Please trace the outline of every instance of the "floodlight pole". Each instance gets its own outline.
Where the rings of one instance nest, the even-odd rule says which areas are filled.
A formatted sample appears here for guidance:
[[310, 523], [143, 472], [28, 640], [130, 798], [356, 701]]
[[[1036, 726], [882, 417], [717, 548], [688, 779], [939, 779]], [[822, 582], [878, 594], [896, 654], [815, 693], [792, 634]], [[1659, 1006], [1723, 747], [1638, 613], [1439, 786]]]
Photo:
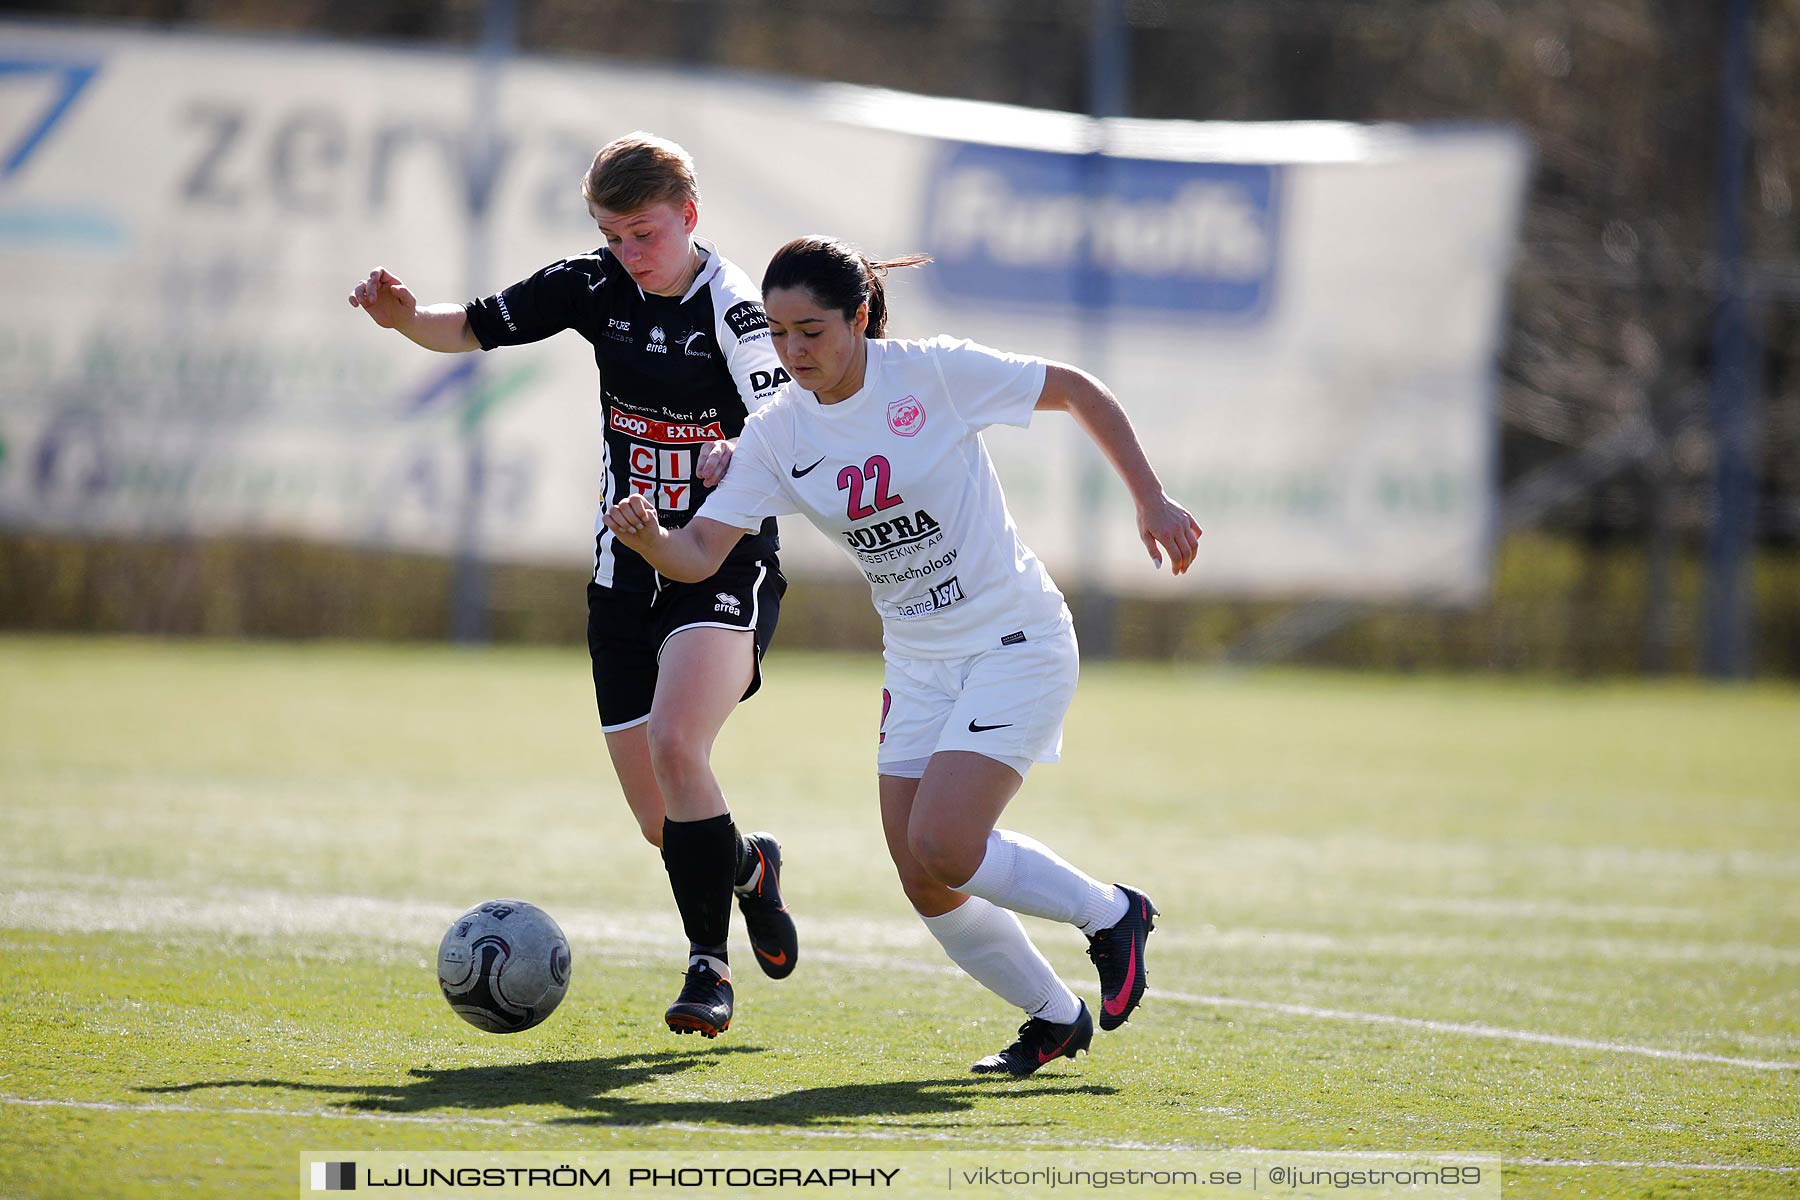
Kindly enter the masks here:
[[[1128, 34], [1121, 0], [1093, 0], [1088, 61], [1088, 112], [1093, 121], [1093, 141], [1082, 164], [1083, 199], [1090, 214], [1097, 210], [1110, 188], [1104, 119], [1126, 114], [1129, 100], [1130, 64]], [[1104, 576], [1105, 528], [1097, 516], [1108, 484], [1107, 474], [1090, 447], [1081, 447], [1075, 543], [1083, 568], [1081, 607], [1083, 648], [1097, 657], [1111, 657], [1116, 653], [1117, 611], [1115, 598]], [[1082, 239], [1077, 269], [1077, 316], [1080, 362], [1102, 380], [1108, 375], [1114, 290], [1109, 265], [1099, 260], [1091, 236]]]
[[1100, 118], [1126, 115], [1129, 100], [1130, 66], [1128, 30], [1124, 17], [1122, 0], [1093, 0], [1093, 25], [1089, 51], [1089, 111], [1092, 116]]
[[[486, 0], [481, 41], [476, 52], [471, 116], [467, 132], [469, 152], [463, 169], [484, 174], [482, 187], [465, 189], [465, 193], [482, 199], [468, 215], [465, 248], [465, 295], [483, 295], [490, 286], [491, 214], [498, 187], [492, 173], [499, 169], [499, 112], [502, 71], [516, 44], [516, 0]], [[487, 458], [482, 423], [475, 412], [483, 375], [478, 363], [465, 382], [458, 432], [462, 477], [452, 569], [450, 626], [452, 640], [462, 643], [486, 642], [490, 635], [485, 556], [481, 542], [481, 523], [486, 494]]]
[[1714, 329], [1710, 413], [1714, 439], [1713, 510], [1708, 539], [1702, 667], [1707, 675], [1721, 679], [1746, 679], [1752, 667], [1751, 606], [1747, 580], [1749, 559], [1754, 549], [1756, 493], [1755, 412], [1758, 350], [1747, 305], [1742, 251], [1744, 178], [1751, 137], [1749, 113], [1752, 84], [1752, 0], [1726, 0], [1724, 54], [1721, 73], [1721, 125], [1717, 181], [1718, 304]]

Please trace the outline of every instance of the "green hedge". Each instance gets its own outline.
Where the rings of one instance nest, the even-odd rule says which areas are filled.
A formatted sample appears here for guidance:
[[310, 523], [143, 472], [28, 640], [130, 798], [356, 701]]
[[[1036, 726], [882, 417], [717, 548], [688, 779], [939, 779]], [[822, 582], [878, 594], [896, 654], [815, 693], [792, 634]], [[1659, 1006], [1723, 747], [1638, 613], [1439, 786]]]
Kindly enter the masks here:
[[[155, 541], [87, 540], [0, 534], [0, 629], [232, 637], [440, 640], [449, 636], [452, 568], [446, 559], [292, 541], [223, 539]], [[1662, 637], [1651, 639], [1646, 556], [1634, 546], [1593, 547], [1531, 533], [1502, 544], [1490, 601], [1467, 610], [1383, 605], [1359, 610], [1295, 657], [1302, 663], [1394, 670], [1502, 670], [1585, 676], [1697, 670], [1703, 606], [1702, 568], [1697, 553], [1685, 553], [1676, 561]], [[1205, 662], [1223, 659], [1253, 631], [1291, 611], [1292, 603], [1212, 600], [1178, 603], [1122, 598], [1106, 606], [1078, 593], [1070, 597], [1090, 649], [1106, 641], [1098, 625], [1110, 610], [1113, 651], [1121, 657]], [[487, 568], [490, 634], [497, 641], [580, 643], [585, 633], [582, 570], [504, 565]], [[879, 647], [879, 627], [856, 583], [801, 581], [789, 590], [778, 640], [784, 645], [839, 649]], [[1765, 554], [1753, 565], [1757, 675], [1800, 677], [1800, 553]]]

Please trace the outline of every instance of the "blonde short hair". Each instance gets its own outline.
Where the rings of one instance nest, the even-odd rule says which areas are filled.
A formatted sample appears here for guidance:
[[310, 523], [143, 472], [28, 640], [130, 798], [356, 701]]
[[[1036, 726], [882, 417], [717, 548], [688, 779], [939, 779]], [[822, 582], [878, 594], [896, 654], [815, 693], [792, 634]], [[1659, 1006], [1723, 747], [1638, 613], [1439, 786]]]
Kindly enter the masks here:
[[689, 200], [697, 205], [700, 197], [692, 157], [679, 144], [639, 130], [610, 142], [598, 152], [583, 181], [583, 198], [597, 207], [619, 213], [634, 212], [663, 201], [678, 205]]

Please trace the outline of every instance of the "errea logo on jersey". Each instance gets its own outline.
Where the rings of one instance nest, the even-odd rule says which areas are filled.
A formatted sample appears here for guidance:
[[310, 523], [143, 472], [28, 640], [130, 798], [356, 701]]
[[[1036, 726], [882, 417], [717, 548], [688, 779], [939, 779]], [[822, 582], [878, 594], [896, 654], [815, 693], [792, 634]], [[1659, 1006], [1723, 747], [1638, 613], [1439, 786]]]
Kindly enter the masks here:
[[668, 350], [666, 333], [659, 325], [650, 329], [648, 342], [645, 347], [648, 352], [662, 354], [666, 354]]
[[937, 267], [925, 278], [952, 299], [1091, 309], [1113, 306], [1243, 321], [1259, 318], [1272, 298], [1279, 235], [1278, 168], [1268, 165], [1105, 158], [963, 143], [950, 151], [929, 183], [923, 243], [932, 247]]

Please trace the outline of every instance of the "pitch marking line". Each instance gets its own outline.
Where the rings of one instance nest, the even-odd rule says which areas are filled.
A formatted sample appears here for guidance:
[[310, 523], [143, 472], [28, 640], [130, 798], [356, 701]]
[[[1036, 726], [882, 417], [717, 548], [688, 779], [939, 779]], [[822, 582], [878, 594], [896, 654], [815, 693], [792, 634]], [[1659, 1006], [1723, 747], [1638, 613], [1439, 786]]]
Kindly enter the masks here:
[[[421, 902], [350, 896], [297, 896], [271, 891], [226, 891], [202, 898], [137, 896], [126, 910], [115, 899], [87, 891], [41, 890], [0, 893], [0, 927], [68, 932], [167, 932], [171, 927], [275, 938], [356, 928], [389, 935], [416, 932], [421, 939], [435, 939], [444, 907]], [[1216, 1008], [1237, 1008], [1307, 1018], [1417, 1029], [1437, 1033], [1764, 1071], [1800, 1071], [1800, 1062], [1743, 1057], [1664, 1048], [1493, 1026], [1235, 997], [1155, 990], [1151, 998]], [[900, 922], [863, 920], [814, 921], [811, 926], [831, 931], [828, 941], [899, 948], [917, 946], [928, 955], [937, 949], [921, 929]], [[667, 939], [647, 933], [643, 922], [579, 910], [559, 922], [572, 937], [645, 947], [665, 945]], [[961, 971], [948, 963], [865, 955], [815, 950], [815, 959], [958, 977]], [[1093, 993], [1096, 985], [1086, 980], [1064, 980], [1075, 990]]]
[[[1246, 1009], [1308, 1018], [1413, 1028], [1433, 1032], [1689, 1062], [1707, 1063], [1755, 1070], [1800, 1072], [1800, 1062], [1748, 1058], [1614, 1042], [1471, 1023], [1453, 1022], [1388, 1014], [1335, 1009], [1291, 1003], [1153, 989], [1145, 993], [1147, 1002], [1161, 1000], [1208, 1007]], [[888, 970], [908, 970], [961, 976], [960, 969], [870, 956], [857, 956], [818, 950], [813, 956], [821, 960], [876, 966]], [[1087, 979], [1062, 979], [1065, 984], [1077, 992], [1097, 993], [1097, 984]]]
[[[1612, 1042], [1471, 1023], [1452, 1022], [1395, 1015], [1331, 1009], [1290, 1003], [1152, 990], [1145, 997], [1216, 1007], [1236, 1007], [1320, 1019], [1406, 1027], [1450, 1034], [1683, 1061], [1710, 1063], [1764, 1071], [1800, 1071], [1800, 1062], [1755, 1059]], [[1084, 982], [1079, 985], [1093, 991], [1093, 985]]]
[[[0, 1105], [143, 1114], [271, 1117], [280, 1119], [358, 1121], [452, 1127], [477, 1126], [540, 1131], [558, 1126], [557, 1122], [508, 1120], [500, 1118], [275, 1109], [70, 1100], [0, 1095]], [[1360, 1150], [1323, 1151], [1249, 1147], [1220, 1147], [1084, 1140], [1080, 1141], [1027, 1140], [1021, 1144], [1033, 1149], [1087, 1149], [1191, 1152], [1342, 1161], [1423, 1160], [1447, 1163], [1478, 1161], [1467, 1154]], [[1498, 1156], [1503, 1165], [1580, 1169], [1588, 1168], [1797, 1174], [1800, 1167], [1734, 1163], [1568, 1159]], [[965, 1136], [907, 1132], [783, 1129], [780, 1136], [845, 1140], [925, 1140], [960, 1143], [970, 1140]], [[663, 1122], [629, 1126], [633, 1129], [768, 1136], [769, 1127], [687, 1122]]]

